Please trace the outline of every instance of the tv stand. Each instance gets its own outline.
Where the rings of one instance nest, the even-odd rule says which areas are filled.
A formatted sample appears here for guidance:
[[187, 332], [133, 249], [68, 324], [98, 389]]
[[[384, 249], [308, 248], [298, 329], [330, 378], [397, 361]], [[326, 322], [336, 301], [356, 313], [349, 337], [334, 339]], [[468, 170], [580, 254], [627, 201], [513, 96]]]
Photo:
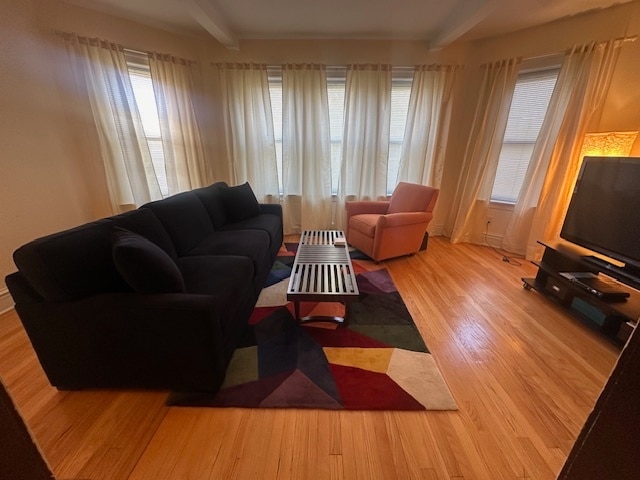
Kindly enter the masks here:
[[[612, 265], [603, 260], [603, 264], [589, 260], [593, 253], [578, 246], [564, 242], [537, 242], [546, 247], [541, 262], [532, 262], [539, 268], [535, 278], [522, 278], [524, 288], [528, 290], [533, 289], [565, 308], [590, 327], [600, 332], [615, 344], [623, 345], [637, 324], [640, 314], [640, 292], [626, 285], [619, 283], [615, 284], [615, 290], [628, 294], [627, 298], [616, 297], [615, 300], [606, 300], [611, 297], [598, 294], [603, 292], [590, 291], [579, 284], [570, 280], [571, 274], [583, 273], [597, 275], [601, 272], [636, 287], [632, 279], [625, 280], [623, 276], [613, 276], [606, 265]], [[614, 268], [621, 270], [619, 266]]]
[[606, 273], [612, 277], [617, 279], [637, 289], [640, 289], [640, 272], [629, 267], [624, 267], [618, 266], [594, 255], [583, 256], [583, 258], [586, 262], [595, 265], [598, 270]]

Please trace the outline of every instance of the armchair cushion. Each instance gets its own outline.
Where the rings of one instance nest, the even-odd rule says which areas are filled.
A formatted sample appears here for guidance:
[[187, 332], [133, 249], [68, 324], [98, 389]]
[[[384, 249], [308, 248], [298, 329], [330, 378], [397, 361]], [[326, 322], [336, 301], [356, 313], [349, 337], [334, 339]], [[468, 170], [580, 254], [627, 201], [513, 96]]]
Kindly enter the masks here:
[[394, 191], [390, 201], [387, 213], [429, 211], [433, 211], [433, 206], [429, 207], [432, 200], [435, 205], [435, 200], [431, 192], [434, 188], [417, 184], [412, 184], [405, 182], [400, 182]]

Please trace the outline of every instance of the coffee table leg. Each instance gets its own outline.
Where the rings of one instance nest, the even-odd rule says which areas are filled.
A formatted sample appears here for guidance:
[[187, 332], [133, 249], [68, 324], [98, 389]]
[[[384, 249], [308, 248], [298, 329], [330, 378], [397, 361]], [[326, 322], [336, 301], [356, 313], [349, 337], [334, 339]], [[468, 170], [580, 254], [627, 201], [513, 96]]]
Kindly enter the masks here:
[[301, 318], [300, 317], [300, 302], [298, 301], [294, 301], [294, 305], [295, 317], [298, 322], [300, 322]]

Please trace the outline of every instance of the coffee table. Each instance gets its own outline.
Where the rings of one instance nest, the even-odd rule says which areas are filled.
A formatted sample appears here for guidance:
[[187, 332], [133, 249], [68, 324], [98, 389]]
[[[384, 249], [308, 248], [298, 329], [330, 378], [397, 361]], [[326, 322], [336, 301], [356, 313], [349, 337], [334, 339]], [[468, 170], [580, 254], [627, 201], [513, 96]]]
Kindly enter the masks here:
[[[307, 230], [302, 233], [294, 261], [287, 291], [287, 301], [294, 301], [295, 315], [298, 322], [321, 321], [329, 321], [346, 324], [348, 314], [349, 304], [359, 299], [359, 292], [344, 232], [337, 230]], [[345, 317], [319, 316], [300, 318], [300, 301], [319, 302], [342, 302], [345, 306]]]

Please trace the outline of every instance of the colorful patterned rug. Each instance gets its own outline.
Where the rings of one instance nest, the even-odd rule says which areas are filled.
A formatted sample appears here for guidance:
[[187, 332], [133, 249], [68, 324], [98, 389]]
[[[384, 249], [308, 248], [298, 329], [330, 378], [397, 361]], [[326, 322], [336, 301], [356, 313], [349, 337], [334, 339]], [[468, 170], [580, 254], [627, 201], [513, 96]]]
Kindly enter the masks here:
[[[173, 406], [241, 407], [246, 408], [301, 408], [367, 410], [456, 410], [457, 406], [441, 374], [411, 317], [387, 270], [371, 261], [358, 251], [352, 251], [352, 259], [360, 292], [360, 300], [351, 304], [347, 327], [330, 323], [308, 323], [300, 326], [293, 317], [293, 303], [285, 301], [288, 279], [297, 244], [284, 244], [250, 320], [251, 330], [245, 345], [235, 351], [227, 371], [225, 382], [218, 393], [171, 393], [166, 404]], [[320, 315], [342, 316], [345, 308], [340, 303], [301, 303], [301, 316]]]

